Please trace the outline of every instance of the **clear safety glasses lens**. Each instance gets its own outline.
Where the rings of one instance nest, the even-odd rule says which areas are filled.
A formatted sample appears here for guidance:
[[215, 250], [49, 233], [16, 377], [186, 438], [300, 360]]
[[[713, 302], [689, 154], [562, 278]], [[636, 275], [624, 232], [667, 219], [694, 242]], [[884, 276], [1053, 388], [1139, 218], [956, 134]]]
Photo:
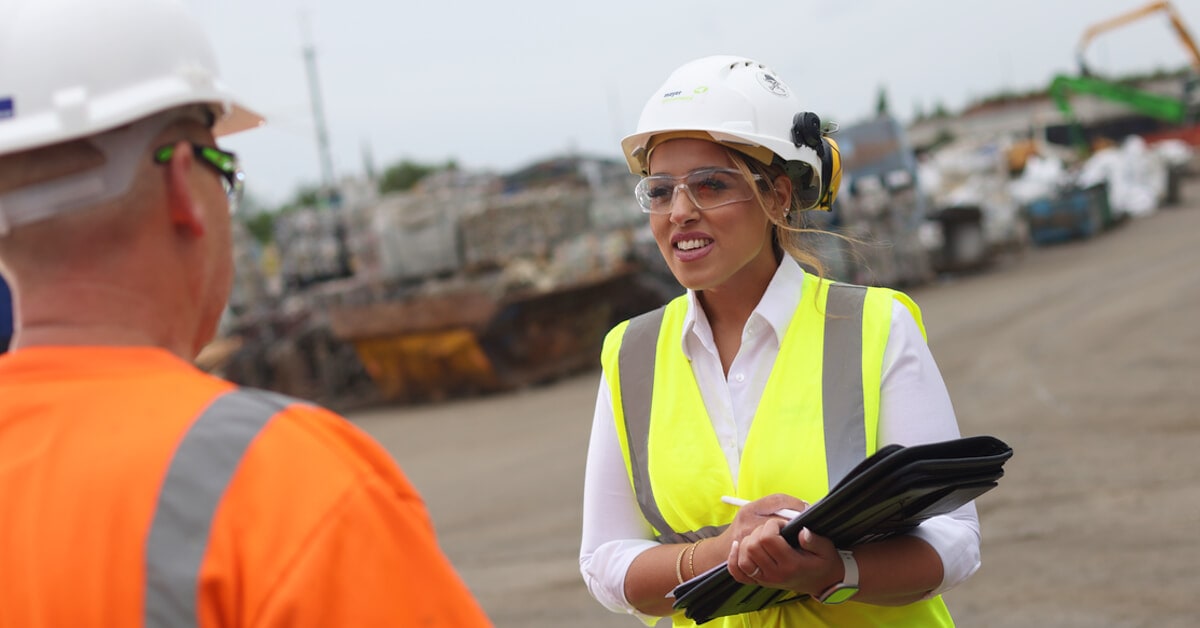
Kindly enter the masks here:
[[[643, 178], [635, 187], [635, 195], [644, 213], [665, 214], [670, 213], [673, 201], [678, 190], [683, 189], [691, 201], [699, 210], [707, 210], [738, 202], [750, 200], [754, 195], [750, 184], [741, 171], [731, 168], [714, 168], [695, 171], [680, 177], [664, 175], [655, 175]], [[760, 175], [753, 175], [755, 181], [763, 180]]]
[[[211, 168], [220, 175], [220, 179], [227, 197], [231, 214], [236, 212], [243, 193], [245, 176], [239, 165], [235, 154], [215, 147], [192, 144], [193, 153], [198, 160]], [[167, 164], [174, 155], [174, 145], [159, 148], [154, 154], [154, 161], [159, 164]]]

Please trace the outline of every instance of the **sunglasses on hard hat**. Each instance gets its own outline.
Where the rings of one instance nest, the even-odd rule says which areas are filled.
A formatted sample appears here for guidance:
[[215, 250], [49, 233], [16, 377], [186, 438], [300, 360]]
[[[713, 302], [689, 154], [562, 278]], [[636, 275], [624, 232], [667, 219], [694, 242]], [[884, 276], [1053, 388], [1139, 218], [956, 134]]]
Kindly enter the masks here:
[[[199, 145], [192, 143], [192, 150], [195, 157], [202, 163], [206, 164], [219, 174], [227, 197], [231, 214], [235, 212], [242, 196], [245, 175], [240, 168], [235, 154], [210, 146]], [[156, 164], [167, 164], [174, 155], [175, 145], [169, 145], [156, 150], [153, 157]]]
[[[635, 195], [644, 213], [669, 214], [676, 193], [681, 187], [697, 209], [707, 210], [733, 203], [747, 201], [755, 196], [749, 182], [741, 171], [733, 168], [706, 168], [678, 177], [667, 175], [653, 175], [641, 179], [635, 187]], [[753, 174], [754, 181], [764, 180], [761, 175]]]

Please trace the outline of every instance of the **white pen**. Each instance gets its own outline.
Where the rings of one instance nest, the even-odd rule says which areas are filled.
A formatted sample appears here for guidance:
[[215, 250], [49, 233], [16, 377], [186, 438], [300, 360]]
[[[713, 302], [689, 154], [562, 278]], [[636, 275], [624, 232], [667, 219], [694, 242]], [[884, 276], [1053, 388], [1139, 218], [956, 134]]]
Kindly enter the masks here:
[[[800, 514], [800, 512], [789, 508], [783, 508], [775, 511], [773, 514], [790, 520], [794, 518]], [[728, 504], [741, 507], [750, 503], [749, 500], [728, 496], [722, 496], [721, 501]]]

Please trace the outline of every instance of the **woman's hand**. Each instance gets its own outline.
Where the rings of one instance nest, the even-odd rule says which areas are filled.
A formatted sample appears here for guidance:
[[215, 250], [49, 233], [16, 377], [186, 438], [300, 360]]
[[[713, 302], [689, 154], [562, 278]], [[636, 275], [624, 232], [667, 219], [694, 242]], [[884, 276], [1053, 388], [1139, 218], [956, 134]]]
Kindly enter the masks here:
[[773, 520], [786, 522], [786, 519], [774, 513], [782, 509], [789, 509], [801, 512], [810, 506], [807, 502], [785, 494], [773, 494], [748, 503], [740, 508], [734, 520], [721, 536], [726, 538], [726, 543], [739, 542], [759, 528], [768, 521]]
[[778, 517], [769, 519], [756, 529], [733, 544], [727, 561], [729, 570], [734, 579], [742, 583], [759, 585], [813, 595], [818, 595], [834, 583], [842, 581], [844, 567], [833, 543], [827, 538], [816, 535], [804, 528], [799, 535], [800, 549], [791, 547], [780, 533], [785, 521]]

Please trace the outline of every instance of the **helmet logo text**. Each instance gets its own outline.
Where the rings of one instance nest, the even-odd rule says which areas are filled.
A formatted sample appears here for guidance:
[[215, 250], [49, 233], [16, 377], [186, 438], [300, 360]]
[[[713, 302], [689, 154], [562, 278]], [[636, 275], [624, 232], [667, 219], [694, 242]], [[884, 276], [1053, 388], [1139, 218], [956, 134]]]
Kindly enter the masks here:
[[706, 86], [702, 85], [692, 89], [691, 93], [687, 93], [683, 90], [675, 90], [664, 93], [662, 98], [664, 103], [672, 102], [691, 101], [695, 97], [706, 93], [710, 89]]

